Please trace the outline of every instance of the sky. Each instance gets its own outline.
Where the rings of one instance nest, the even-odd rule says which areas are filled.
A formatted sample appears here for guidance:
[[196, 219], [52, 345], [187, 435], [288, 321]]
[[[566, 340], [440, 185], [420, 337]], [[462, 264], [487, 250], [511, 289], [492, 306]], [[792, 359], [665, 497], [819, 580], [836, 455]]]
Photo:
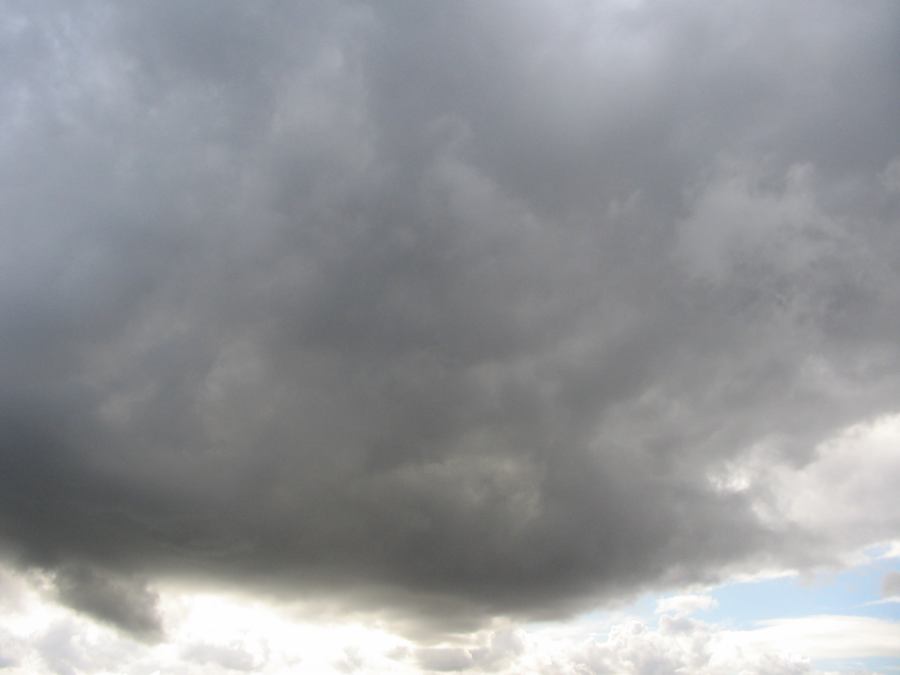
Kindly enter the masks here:
[[0, 673], [25, 674], [275, 673], [808, 674], [900, 672], [900, 6], [895, 0], [701, 1], [579, 0], [243, 2], [238, 0], [1, 0], [0, 24]]

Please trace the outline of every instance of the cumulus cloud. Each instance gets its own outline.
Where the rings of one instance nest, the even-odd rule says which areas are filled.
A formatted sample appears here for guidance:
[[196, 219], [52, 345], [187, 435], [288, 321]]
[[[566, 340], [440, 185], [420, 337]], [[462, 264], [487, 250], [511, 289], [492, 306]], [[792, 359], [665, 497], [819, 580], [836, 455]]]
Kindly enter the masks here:
[[528, 647], [524, 633], [510, 628], [495, 631], [483, 636], [478, 644], [466, 646], [434, 646], [418, 648], [415, 653], [416, 664], [424, 670], [431, 672], [451, 672], [464, 671], [487, 672], [506, 672], [511, 668], [515, 668], [519, 658], [528, 651]]
[[625, 675], [684, 672], [702, 675], [826, 675], [829, 667], [810, 659], [837, 659], [850, 664], [877, 657], [884, 660], [900, 658], [900, 623], [859, 616], [824, 615], [769, 620], [741, 628], [695, 619], [682, 611], [686, 605], [697, 605], [703, 596], [681, 596], [653, 621], [620, 615], [566, 623], [520, 625], [501, 620], [479, 631], [444, 635], [438, 640], [417, 642], [367, 623], [353, 622], [347, 615], [327, 621], [302, 619], [284, 607], [235, 596], [168, 588], [161, 596], [159, 611], [167, 626], [166, 642], [137, 641], [103, 621], [63, 606], [23, 575], [11, 573], [9, 577], [19, 597], [15, 608], [5, 607], [0, 635], [0, 649], [9, 675], [116, 672], [124, 675], [198, 673], [218, 675], [241, 672], [269, 673], [310, 672], [336, 675], [353, 672], [395, 674], [455, 672], [478, 674], [580, 675], [586, 673]]
[[[0, 530], [5, 554], [21, 565], [56, 570], [63, 601], [139, 634], [157, 630], [149, 583], [159, 580], [235, 585], [455, 630], [504, 614], [544, 619], [655, 587], [711, 581], [762, 568], [807, 568], [837, 560], [854, 547], [898, 537], [892, 504], [896, 455], [888, 446], [855, 445], [847, 430], [896, 411], [900, 395], [900, 265], [898, 161], [897, 3], [687, 3], [676, 10], [647, 3], [311, 3], [298, 7], [207, 0], [173, 3], [11, 2], [2, 19], [0, 295]], [[840, 503], [865, 494], [865, 507], [836, 514], [815, 490], [848, 472]], [[456, 652], [416, 652], [427, 663], [455, 664]]]
[[684, 672], [712, 675], [738, 672], [749, 675], [800, 675], [814, 672], [808, 661], [799, 656], [764, 649], [750, 650], [735, 649], [723, 639], [723, 633], [716, 627], [684, 617], [663, 616], [656, 628], [637, 621], [613, 626], [608, 639], [590, 641], [571, 656], [576, 673], [579, 668], [590, 673], [641, 675]]

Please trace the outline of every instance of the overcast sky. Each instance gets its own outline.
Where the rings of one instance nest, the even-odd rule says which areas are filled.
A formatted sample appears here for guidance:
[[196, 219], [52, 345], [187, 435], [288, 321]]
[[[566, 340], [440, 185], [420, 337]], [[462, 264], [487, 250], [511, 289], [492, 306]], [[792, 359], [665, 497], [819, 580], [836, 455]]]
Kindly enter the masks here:
[[[690, 617], [718, 602], [712, 595], [681, 592], [770, 575], [809, 575], [897, 557], [900, 522], [900, 4], [892, 0], [781, 2], [608, 0], [310, 2], [1, 0], [0, 43], [0, 542], [11, 615], [41, 604], [42, 627], [24, 638], [10, 624], [0, 632], [0, 662], [27, 672], [92, 673], [115, 667], [65, 656], [52, 621], [68, 621], [70, 640], [99, 629], [134, 653], [180, 643], [173, 597], [237, 593], [269, 610], [302, 604], [309, 631], [346, 620], [393, 635], [394, 668], [526, 672], [519, 630], [537, 624], [575, 630], [573, 617], [625, 607], [648, 594], [675, 594], [637, 641], [627, 623], [617, 624], [601, 652], [554, 657], [562, 672], [671, 672], [648, 656], [681, 628], [706, 645], [719, 628]], [[177, 652], [200, 672], [263, 670], [272, 649], [250, 652], [194, 643]], [[878, 563], [882, 593], [867, 599], [897, 608], [899, 567]], [[898, 612], [844, 631], [898, 637]], [[337, 669], [373, 673], [358, 654]], [[777, 661], [785, 672], [808, 672], [812, 662]], [[812, 659], [824, 657], [802, 639], [795, 650]], [[684, 659], [690, 673], [722, 665]], [[795, 635], [774, 615], [764, 629]], [[447, 641], [483, 641], [461, 653]], [[892, 657], [871, 647], [861, 657]]]

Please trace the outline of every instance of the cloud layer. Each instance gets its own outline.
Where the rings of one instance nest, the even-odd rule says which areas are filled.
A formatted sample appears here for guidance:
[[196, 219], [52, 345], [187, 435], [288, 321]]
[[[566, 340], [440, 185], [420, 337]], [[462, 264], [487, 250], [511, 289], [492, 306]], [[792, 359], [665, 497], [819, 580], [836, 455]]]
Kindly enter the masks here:
[[[296, 672], [402, 674], [448, 672], [553, 675], [652, 675], [658, 673], [688, 672], [706, 675], [831, 675], [843, 665], [859, 675], [866, 673], [863, 657], [897, 658], [900, 654], [900, 623], [859, 616], [825, 615], [767, 621], [741, 630], [692, 617], [690, 609], [705, 610], [715, 603], [711, 596], [695, 595], [661, 599], [655, 621], [619, 616], [588, 622], [522, 627], [503, 622], [466, 635], [449, 636], [426, 647], [370, 625], [323, 621], [303, 621], [244, 597], [185, 593], [169, 589], [161, 595], [160, 612], [170, 630], [165, 643], [138, 642], [58, 605], [17, 574], [0, 567], [0, 607], [5, 621], [0, 629], [0, 659], [9, 675], [43, 675], [47, 673], [121, 673], [131, 675], [191, 673], [222, 675], [245, 672], [275, 675]], [[829, 661], [815, 665], [807, 658], [810, 653]]]
[[[898, 535], [887, 482], [862, 481], [872, 502], [846, 528], [786, 506], [795, 471], [806, 498], [835, 470], [880, 475], [851, 451], [821, 459], [844, 430], [896, 411], [900, 400], [900, 160], [897, 3], [686, 3], [676, 9], [635, 3], [308, 3], [301, 7], [195, 0], [183, 3], [13, 2], [2, 21], [0, 197], [3, 204], [0, 304], [0, 531], [9, 556], [56, 573], [61, 599], [145, 635], [158, 630], [148, 579], [210, 580], [417, 616], [452, 627], [500, 614], [546, 617], [651, 587], [716, 579], [765, 567], [807, 567], [834, 561], [854, 547]], [[896, 471], [896, 453], [888, 448], [871, 456]]]

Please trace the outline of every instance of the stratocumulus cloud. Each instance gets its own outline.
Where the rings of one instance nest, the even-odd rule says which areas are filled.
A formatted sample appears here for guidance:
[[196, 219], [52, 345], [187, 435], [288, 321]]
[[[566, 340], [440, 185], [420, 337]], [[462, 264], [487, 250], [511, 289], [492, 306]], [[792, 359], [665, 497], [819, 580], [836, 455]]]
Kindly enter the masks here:
[[[326, 600], [351, 609], [384, 610], [431, 625], [463, 626], [497, 616], [548, 617], [630, 596], [644, 589], [713, 581], [763, 568], [808, 569], [900, 532], [886, 481], [866, 483], [867, 507], [847, 522], [783, 507], [795, 476], [806, 500], [838, 466], [845, 476], [857, 466], [845, 431], [897, 412], [900, 399], [900, 77], [900, 5], [893, 2], [740, 3], [524, 2], [250, 4], [226, 1], [9, 3], [2, 30], [0, 370], [0, 532], [9, 559], [50, 572], [62, 601], [145, 637], [159, 634], [152, 581], [195, 580]], [[235, 653], [192, 646], [196, 658], [241, 661]], [[874, 452], [887, 475], [899, 475], [896, 451]], [[447, 665], [458, 653], [421, 651], [420, 662]]]

